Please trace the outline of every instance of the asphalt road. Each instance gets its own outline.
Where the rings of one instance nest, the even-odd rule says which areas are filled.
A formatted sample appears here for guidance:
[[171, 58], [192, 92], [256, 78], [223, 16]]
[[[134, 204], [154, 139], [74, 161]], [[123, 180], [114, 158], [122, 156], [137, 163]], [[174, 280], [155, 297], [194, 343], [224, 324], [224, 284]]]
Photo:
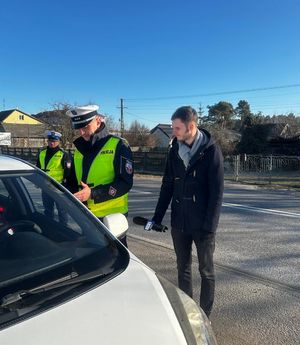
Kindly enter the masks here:
[[[215, 261], [216, 265], [216, 298], [211, 320], [219, 345], [287, 344], [292, 345], [300, 344], [300, 223], [300, 191], [272, 190], [236, 184], [226, 184], [220, 223], [216, 239]], [[132, 218], [135, 214], [151, 218], [157, 199], [160, 186], [159, 178], [149, 178], [136, 180], [129, 197], [129, 221], [130, 225], [128, 237], [129, 249], [149, 266], [176, 284], [177, 279], [175, 259], [170, 233], [147, 232], [132, 223]], [[198, 301], [200, 281], [195, 256], [193, 266], [194, 292], [195, 300]], [[164, 220], [165, 224], [169, 226], [170, 214], [168, 210]]]

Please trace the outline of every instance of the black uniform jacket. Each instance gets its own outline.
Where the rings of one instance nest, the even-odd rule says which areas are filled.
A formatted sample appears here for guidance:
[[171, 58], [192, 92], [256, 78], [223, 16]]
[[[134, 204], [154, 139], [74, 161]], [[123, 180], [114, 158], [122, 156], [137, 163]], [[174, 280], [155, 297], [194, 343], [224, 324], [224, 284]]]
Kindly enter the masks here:
[[169, 150], [159, 198], [153, 219], [155, 223], [160, 224], [171, 200], [171, 226], [179, 231], [186, 233], [200, 232], [204, 234], [216, 232], [222, 203], [223, 189], [223, 158], [220, 150], [207, 131], [200, 129], [208, 138], [208, 142], [205, 146], [200, 148], [192, 157], [187, 168], [179, 156], [177, 138], [173, 139]]
[[[91, 186], [92, 195], [91, 196], [95, 203], [103, 202], [109, 200], [119, 197], [129, 192], [133, 184], [133, 168], [132, 153], [130, 147], [124, 139], [121, 138], [117, 146], [114, 159], [115, 178], [111, 183], [103, 185]], [[85, 141], [81, 136], [74, 141], [75, 148], [83, 155], [82, 174], [82, 182], [86, 183], [88, 175], [92, 162], [105, 144], [112, 136], [108, 132], [104, 124], [102, 124], [89, 141]], [[81, 189], [80, 185], [80, 181], [77, 181], [75, 170], [74, 162], [72, 162], [71, 172], [69, 177], [67, 180], [67, 188], [73, 193], [78, 191]]]

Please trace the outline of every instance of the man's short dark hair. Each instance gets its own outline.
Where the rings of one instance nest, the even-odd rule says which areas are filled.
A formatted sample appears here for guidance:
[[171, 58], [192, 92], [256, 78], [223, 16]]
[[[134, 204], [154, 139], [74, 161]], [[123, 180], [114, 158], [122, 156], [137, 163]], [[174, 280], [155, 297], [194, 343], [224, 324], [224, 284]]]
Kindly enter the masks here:
[[183, 107], [179, 107], [173, 114], [171, 118], [172, 121], [176, 119], [180, 119], [183, 123], [187, 125], [188, 123], [193, 122], [198, 123], [198, 115], [195, 109], [190, 106], [181, 106]]

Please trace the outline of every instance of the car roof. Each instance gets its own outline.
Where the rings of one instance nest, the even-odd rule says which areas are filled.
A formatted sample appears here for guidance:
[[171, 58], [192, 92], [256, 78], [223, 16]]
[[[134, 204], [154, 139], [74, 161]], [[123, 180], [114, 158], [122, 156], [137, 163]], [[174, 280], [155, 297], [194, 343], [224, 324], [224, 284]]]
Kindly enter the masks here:
[[16, 158], [15, 157], [2, 155], [0, 153], [0, 172], [13, 171], [20, 170], [24, 171], [25, 170], [34, 170], [34, 167], [33, 167], [24, 161], [20, 160]]

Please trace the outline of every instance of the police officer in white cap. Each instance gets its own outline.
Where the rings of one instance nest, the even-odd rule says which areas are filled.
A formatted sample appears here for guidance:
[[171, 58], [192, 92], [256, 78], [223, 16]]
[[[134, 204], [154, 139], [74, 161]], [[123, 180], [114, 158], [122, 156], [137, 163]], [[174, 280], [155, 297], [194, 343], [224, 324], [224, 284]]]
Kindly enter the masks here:
[[[105, 215], [116, 213], [121, 213], [127, 216], [128, 212], [128, 193], [133, 184], [133, 169], [132, 152], [127, 142], [122, 138], [109, 134], [104, 121], [104, 116], [98, 113], [99, 106], [95, 105], [87, 105], [68, 110], [67, 113], [71, 118], [74, 129], [78, 130], [80, 137], [74, 141], [75, 149], [70, 177], [68, 180], [68, 187], [80, 201], [84, 202], [86, 206], [90, 209], [95, 216], [102, 220]], [[126, 237], [120, 240], [127, 247]]]
[[[70, 171], [71, 163], [68, 153], [63, 150], [60, 146], [61, 137], [61, 133], [51, 130], [45, 131], [45, 135], [48, 144], [46, 148], [42, 149], [39, 154], [36, 165], [50, 176], [60, 183], [64, 184], [68, 175]], [[55, 217], [54, 216], [54, 207], [55, 201], [49, 196], [43, 193], [42, 197], [45, 210], [45, 214], [51, 218]], [[67, 221], [65, 213], [60, 206], [56, 203], [56, 207], [58, 211], [59, 219], [61, 223], [66, 224]]]

